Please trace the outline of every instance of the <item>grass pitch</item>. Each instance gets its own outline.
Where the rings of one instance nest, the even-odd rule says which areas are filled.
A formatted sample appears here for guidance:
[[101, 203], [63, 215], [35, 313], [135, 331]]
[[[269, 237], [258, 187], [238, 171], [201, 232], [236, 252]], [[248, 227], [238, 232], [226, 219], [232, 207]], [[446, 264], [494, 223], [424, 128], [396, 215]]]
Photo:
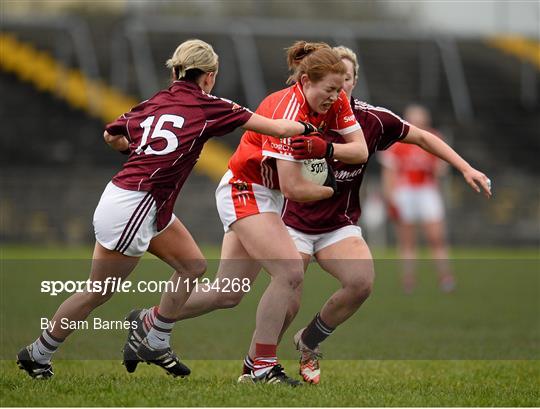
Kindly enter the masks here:
[[[515, 361], [322, 361], [323, 380], [319, 386], [305, 386], [293, 389], [276, 385], [239, 385], [234, 382], [240, 367], [239, 361], [188, 361], [194, 373], [187, 379], [174, 379], [166, 376], [161, 369], [145, 365], [132, 375], [127, 374], [118, 361], [59, 361], [55, 364], [56, 376], [49, 381], [35, 381], [25, 376], [16, 369], [14, 362], [2, 361], [2, 406], [265, 406], [441, 406], [536, 406], [540, 405], [538, 385], [540, 370], [537, 362]], [[291, 374], [296, 370], [296, 362], [288, 361], [284, 364]]]
[[[9, 248], [3, 250], [0, 290], [1, 320], [0, 405], [5, 406], [540, 406], [540, 272], [537, 252], [489, 250], [456, 252], [457, 262], [453, 264], [458, 280], [458, 289], [454, 294], [444, 295], [438, 292], [432, 264], [428, 261], [420, 263], [419, 286], [415, 294], [407, 297], [401, 293], [398, 280], [399, 266], [396, 261], [385, 261], [391, 254], [375, 254], [377, 275], [374, 293], [357, 314], [344, 324], [323, 344], [322, 380], [320, 385], [292, 389], [275, 385], [237, 385], [236, 379], [241, 369], [241, 361], [253, 329], [255, 308], [268, 280], [263, 273], [241, 306], [177, 324], [172, 344], [192, 369], [192, 375], [185, 379], [171, 379], [159, 368], [142, 364], [135, 374], [127, 374], [120, 362], [120, 349], [126, 336], [123, 331], [80, 331], [69, 338], [54, 361], [55, 377], [48, 381], [34, 381], [16, 367], [14, 357], [18, 349], [39, 335], [38, 320], [42, 315], [50, 317], [65, 295], [54, 297], [39, 293], [39, 279], [86, 279], [87, 273], [81, 264], [59, 260], [82, 259], [90, 254], [89, 249], [51, 249]], [[297, 364], [290, 340], [295, 331], [307, 323], [338, 284], [314, 265], [307, 274], [301, 311], [282, 342], [279, 352], [288, 373], [296, 376]], [[120, 320], [131, 307], [156, 304], [160, 294], [118, 294], [93, 315]], [[166, 279], [170, 273], [167, 268], [150, 260], [136, 269], [131, 279]], [[205, 249], [208, 257], [217, 257], [216, 249]], [[209, 275], [216, 270], [210, 262]]]

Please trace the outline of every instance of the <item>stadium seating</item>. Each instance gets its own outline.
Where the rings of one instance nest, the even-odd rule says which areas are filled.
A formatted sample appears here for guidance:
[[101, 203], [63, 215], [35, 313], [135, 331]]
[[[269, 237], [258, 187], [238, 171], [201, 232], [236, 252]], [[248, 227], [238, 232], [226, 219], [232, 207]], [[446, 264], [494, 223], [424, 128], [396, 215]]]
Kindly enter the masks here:
[[[423, 102], [433, 110], [435, 125], [451, 130], [452, 144], [468, 159], [493, 177], [495, 193], [506, 194], [507, 201], [486, 212], [476, 196], [464, 193], [466, 188], [459, 178], [452, 179], [448, 204], [452, 224], [450, 228], [451, 238], [464, 244], [479, 237], [487, 244], [508, 243], [508, 228], [518, 222], [516, 211], [527, 220], [534, 221], [535, 191], [527, 188], [534, 184], [538, 169], [536, 156], [540, 145], [538, 134], [540, 119], [536, 113], [538, 107], [524, 104], [520, 90], [522, 62], [511, 54], [503, 53], [480, 39], [461, 39], [457, 43], [472, 104], [473, 120], [468, 123], [457, 122], [450, 100], [450, 88], [439, 61], [429, 69], [439, 72], [432, 90], [422, 90], [420, 79], [423, 74], [421, 49], [435, 51], [433, 43], [427, 40], [399, 40], [358, 38], [355, 43], [369, 88], [370, 103], [387, 107], [399, 114], [410, 101]], [[91, 239], [91, 215], [101, 189], [123, 160], [102, 142], [103, 121], [89, 116], [58, 98], [38, 91], [28, 84], [22, 83], [12, 74], [0, 73], [0, 82], [5, 98], [0, 102], [4, 131], [7, 137], [2, 138], [1, 161], [10, 172], [3, 172], [1, 180], [7, 194], [2, 199], [2, 211], [11, 212], [15, 224], [31, 224], [24, 216], [32, 213], [35, 226], [20, 230], [2, 229], [1, 240], [42, 239], [84, 241]], [[220, 56], [222, 71], [214, 93], [247, 105], [247, 100], [240, 76], [239, 65], [250, 63], [238, 60], [230, 37], [194, 32], [188, 36], [151, 33], [147, 38], [152, 54], [152, 66], [162, 87], [169, 81], [164, 62], [178, 43], [190, 37], [200, 37], [212, 43]], [[106, 20], [89, 24], [101, 80], [110, 83], [115, 78], [121, 90], [136, 99], [144, 99], [137, 81], [133, 51], [121, 34], [125, 21], [114, 24]], [[200, 175], [192, 175], [177, 207], [179, 215], [201, 241], [220, 242], [222, 233], [213, 201], [213, 193], [216, 182]], [[255, 40], [267, 92], [283, 88], [287, 75], [284, 48], [298, 38], [285, 36], [281, 37], [257, 36]], [[22, 26], [11, 30], [18, 38], [52, 54], [68, 67], [78, 68], [72, 44], [57, 30]], [[124, 41], [124, 55], [127, 59], [125, 78], [118, 83], [118, 73], [112, 75], [112, 41], [108, 37]], [[535, 234], [526, 220], [511, 241], [515, 244], [535, 242]], [[241, 135], [241, 131], [220, 140], [233, 150]], [[84, 233], [74, 234], [76, 223], [82, 224]], [[68, 192], [61, 187], [66, 179], [70, 182]], [[31, 192], [33, 200], [24, 199], [24, 191]], [[72, 197], [58, 205], [58, 197]], [[51, 228], [50, 234], [45, 234], [43, 224]], [[315, 38], [324, 41], [334, 43], [331, 38]], [[80, 221], [68, 220], [67, 214]], [[376, 164], [369, 170], [375, 174]], [[494, 218], [498, 223], [488, 223]], [[518, 192], [512, 196], [510, 190]]]

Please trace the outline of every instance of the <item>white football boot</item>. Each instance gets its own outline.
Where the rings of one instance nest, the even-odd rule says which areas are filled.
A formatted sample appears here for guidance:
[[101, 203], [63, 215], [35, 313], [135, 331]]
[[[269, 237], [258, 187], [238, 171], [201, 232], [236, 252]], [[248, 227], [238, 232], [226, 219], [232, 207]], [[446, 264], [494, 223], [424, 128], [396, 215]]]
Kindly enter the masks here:
[[297, 332], [294, 337], [294, 343], [297, 350], [301, 353], [299, 374], [300, 374], [305, 382], [313, 384], [318, 384], [320, 381], [320, 370], [319, 359], [323, 357], [318, 346], [313, 350], [306, 346], [301, 340], [301, 336], [305, 328], [303, 328]]

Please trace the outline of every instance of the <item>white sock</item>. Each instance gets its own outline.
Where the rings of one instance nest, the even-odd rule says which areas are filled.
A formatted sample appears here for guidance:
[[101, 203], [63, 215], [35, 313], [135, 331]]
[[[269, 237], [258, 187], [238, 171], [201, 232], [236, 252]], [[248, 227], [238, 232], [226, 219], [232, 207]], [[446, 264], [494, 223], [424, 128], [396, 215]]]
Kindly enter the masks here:
[[64, 341], [55, 338], [50, 334], [48, 330], [44, 330], [41, 335], [32, 345], [32, 357], [35, 362], [42, 364], [46, 364], [50, 362], [53, 354], [62, 343]]
[[158, 313], [156, 313], [154, 323], [152, 327], [149, 331], [146, 337], [147, 342], [149, 346], [153, 349], [165, 349], [170, 347], [170, 338], [173, 326], [174, 326], [174, 321], [166, 318], [162, 316]]

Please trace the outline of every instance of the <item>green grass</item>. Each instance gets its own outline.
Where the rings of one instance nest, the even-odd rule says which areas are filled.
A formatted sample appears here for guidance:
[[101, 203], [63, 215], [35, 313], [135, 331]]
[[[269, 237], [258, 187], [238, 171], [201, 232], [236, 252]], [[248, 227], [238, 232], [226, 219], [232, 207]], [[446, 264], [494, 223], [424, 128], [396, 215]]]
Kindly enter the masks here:
[[[323, 379], [320, 385], [293, 389], [277, 385], [239, 385], [234, 382], [239, 369], [239, 362], [223, 361], [188, 361], [194, 373], [189, 378], [175, 379], [168, 377], [158, 368], [144, 366], [132, 375], [127, 374], [119, 362], [103, 361], [61, 361], [56, 364], [57, 375], [50, 381], [34, 381], [20, 374], [13, 362], [2, 363], [2, 395], [1, 402], [3, 406], [266, 406], [512, 406], [538, 406], [540, 402], [538, 383], [540, 372], [538, 362], [512, 361], [323, 361]], [[296, 366], [294, 362], [288, 361], [284, 364], [293, 372]]]
[[[39, 293], [39, 282], [44, 279], [81, 280], [87, 279], [89, 248], [61, 248], [3, 247], [0, 277], [0, 367], [1, 375], [0, 404], [4, 406], [540, 406], [540, 267], [537, 250], [491, 249], [471, 249], [455, 250], [452, 264], [458, 280], [458, 291], [446, 296], [437, 290], [433, 264], [428, 260], [419, 261], [419, 287], [411, 297], [402, 294], [399, 284], [399, 263], [393, 251], [375, 251], [377, 277], [374, 292], [366, 304], [323, 344], [322, 385], [297, 389], [265, 385], [237, 385], [235, 381], [254, 326], [254, 316], [258, 300], [268, 281], [265, 273], [261, 275], [243, 302], [235, 309], [218, 311], [199, 318], [178, 323], [173, 336], [173, 346], [193, 369], [192, 377], [184, 379], [170, 379], [158, 368], [143, 365], [134, 375], [126, 374], [119, 361], [126, 331], [77, 331], [57, 354], [54, 364], [56, 375], [51, 381], [33, 381], [16, 368], [13, 358], [17, 350], [39, 335], [39, 317], [50, 317], [66, 295], [51, 296]], [[289, 374], [296, 375], [295, 351], [290, 340], [296, 330], [307, 323], [339, 284], [313, 264], [305, 279], [301, 310], [280, 345], [279, 354]], [[159, 301], [159, 294], [117, 294], [92, 316], [120, 320], [132, 307], [153, 305]], [[131, 276], [131, 280], [164, 280], [170, 275], [169, 267], [148, 256]], [[219, 249], [205, 247], [207, 257], [218, 258]], [[217, 262], [210, 260], [208, 276], [214, 275]]]

